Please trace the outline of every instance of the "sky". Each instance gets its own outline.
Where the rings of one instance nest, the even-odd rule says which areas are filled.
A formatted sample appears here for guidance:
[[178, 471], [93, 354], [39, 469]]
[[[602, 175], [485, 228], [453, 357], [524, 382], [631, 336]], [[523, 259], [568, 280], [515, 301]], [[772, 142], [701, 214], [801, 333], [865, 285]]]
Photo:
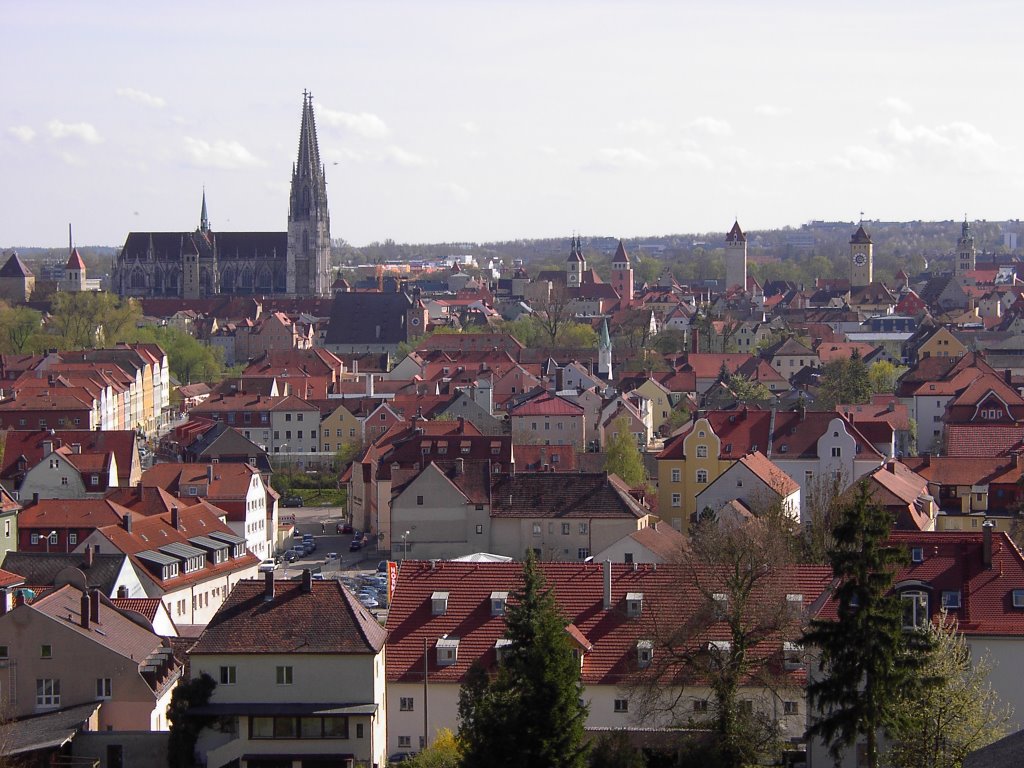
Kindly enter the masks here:
[[1024, 62], [1018, 37], [1024, 22], [1024, 4], [1010, 1], [717, 2], [427, 1], [321, 2], [273, 1], [143, 3], [0, 0], [3, 60], [0, 83], [0, 247], [64, 245], [72, 222], [77, 245], [121, 245], [130, 230], [179, 231], [196, 228], [205, 187], [213, 231], [285, 230], [290, 174], [296, 155], [303, 90], [313, 93], [321, 155], [326, 168], [332, 236], [358, 246], [390, 238], [399, 242], [471, 242], [582, 235], [631, 238], [687, 232], [725, 232], [737, 216], [744, 229], [774, 229], [815, 220], [1017, 219], [1024, 178], [1024, 104], [1018, 93]]

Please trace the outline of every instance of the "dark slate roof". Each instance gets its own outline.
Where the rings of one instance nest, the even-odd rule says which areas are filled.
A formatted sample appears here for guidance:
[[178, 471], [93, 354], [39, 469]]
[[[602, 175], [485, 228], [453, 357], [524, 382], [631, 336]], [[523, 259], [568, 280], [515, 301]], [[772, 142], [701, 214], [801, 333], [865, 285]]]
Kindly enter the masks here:
[[32, 276], [32, 272], [28, 268], [17, 253], [13, 253], [0, 270], [0, 278], [20, 278]]
[[302, 580], [276, 580], [274, 599], [265, 601], [265, 580], [243, 580], [236, 584], [229, 597], [210, 622], [190, 653], [232, 653], [251, 654], [266, 653], [375, 654], [382, 649], [387, 633], [368, 611], [337, 581], [312, 581], [309, 592], [304, 591]]
[[201, 256], [212, 256], [214, 248], [219, 260], [276, 258], [285, 264], [287, 247], [287, 232], [223, 232], [203, 234], [192, 232], [130, 232], [122, 249], [119, 260], [145, 260], [151, 243], [156, 261], [179, 261], [184, 249], [190, 243], [194, 244]]
[[412, 297], [403, 292], [377, 293], [357, 293], [339, 293], [335, 295], [326, 338], [326, 344], [363, 344], [367, 345], [396, 344], [407, 341], [406, 315], [414, 303]]
[[122, 553], [108, 554], [95, 554], [92, 567], [86, 567], [86, 555], [82, 553], [14, 552], [9, 550], [3, 562], [3, 569], [24, 576], [26, 583], [40, 585], [53, 585], [58, 574], [63, 570], [69, 568], [76, 568], [84, 574], [89, 588], [98, 588], [109, 597], [113, 597], [117, 578], [123, 567], [127, 556]]
[[1021, 754], [1024, 749], [1024, 729], [1011, 734], [1001, 739], [968, 754], [963, 761], [963, 768], [1015, 768], [1020, 765]]
[[735, 221], [733, 226], [726, 236], [726, 242], [746, 242], [746, 237], [739, 225], [738, 220]]
[[862, 224], [861, 224], [851, 238], [850, 244], [868, 244], [872, 242], [870, 237], [865, 230]]
[[89, 719], [102, 702], [91, 702], [28, 717], [0, 725], [0, 741], [4, 746], [4, 754], [10, 756], [59, 747], [72, 738], [87, 725]]
[[492, 517], [514, 517], [589, 518], [594, 517], [615, 518], [628, 517], [639, 518], [651, 513], [628, 494], [628, 487], [616, 476], [599, 473], [573, 475], [570, 483], [562, 473], [540, 473], [504, 475], [494, 483], [492, 490]]

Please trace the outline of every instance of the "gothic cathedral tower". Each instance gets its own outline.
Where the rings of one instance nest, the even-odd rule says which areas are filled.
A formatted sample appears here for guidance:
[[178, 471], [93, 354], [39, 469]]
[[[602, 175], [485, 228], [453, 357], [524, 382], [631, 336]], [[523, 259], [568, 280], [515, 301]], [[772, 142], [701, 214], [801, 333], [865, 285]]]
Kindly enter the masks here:
[[320, 161], [311, 94], [304, 92], [297, 162], [293, 167], [288, 220], [286, 289], [288, 294], [326, 296], [330, 288], [330, 226], [324, 169]]
[[958, 253], [955, 268], [955, 274], [960, 275], [976, 269], [976, 254], [975, 241], [968, 222], [965, 217], [962, 227], [961, 235], [958, 241], [957, 248]]
[[851, 287], [855, 288], [866, 287], [873, 281], [873, 246], [870, 236], [866, 233], [861, 222], [850, 241], [851, 255]]
[[726, 291], [738, 286], [742, 290], [747, 290], [747, 247], [746, 238], [737, 221], [735, 221], [733, 227], [726, 236], [725, 262], [726, 272]]
[[586, 263], [581, 251], [581, 246], [579, 238], [573, 236], [571, 250], [566, 262], [566, 284], [567, 288], [578, 288], [582, 286], [583, 275], [586, 270]]
[[620, 308], [625, 309], [631, 306], [634, 294], [634, 276], [630, 259], [624, 248], [623, 242], [620, 240], [615, 254], [612, 260], [612, 286], [620, 298]]

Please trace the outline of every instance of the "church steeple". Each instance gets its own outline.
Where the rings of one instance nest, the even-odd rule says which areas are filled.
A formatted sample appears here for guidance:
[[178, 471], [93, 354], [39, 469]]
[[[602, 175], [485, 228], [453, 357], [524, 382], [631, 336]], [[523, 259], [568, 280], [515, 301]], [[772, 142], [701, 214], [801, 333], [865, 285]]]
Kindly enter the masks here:
[[612, 344], [609, 331], [607, 317], [602, 322], [599, 338], [598, 353], [598, 374], [604, 377], [607, 381], [611, 381], [613, 373], [612, 368]]
[[207, 234], [210, 230], [210, 226], [207, 208], [207, 203], [205, 193], [205, 187], [204, 185], [202, 196], [201, 214], [200, 223], [200, 231]]
[[321, 164], [311, 94], [304, 91], [297, 158], [292, 175], [288, 223], [287, 293], [302, 295], [327, 295], [330, 283], [330, 227], [324, 168]]

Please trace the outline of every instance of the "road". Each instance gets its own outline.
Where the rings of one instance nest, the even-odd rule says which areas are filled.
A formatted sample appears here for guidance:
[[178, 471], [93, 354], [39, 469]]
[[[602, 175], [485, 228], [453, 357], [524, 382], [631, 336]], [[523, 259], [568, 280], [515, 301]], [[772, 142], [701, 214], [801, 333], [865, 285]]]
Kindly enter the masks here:
[[[292, 563], [284, 563], [276, 572], [276, 578], [295, 578], [304, 567], [319, 566], [326, 577], [330, 577], [339, 571], [374, 570], [379, 560], [373, 540], [360, 551], [350, 552], [349, 547], [353, 538], [351, 534], [336, 534], [336, 526], [346, 521], [343, 507], [302, 507], [281, 509], [280, 518], [294, 514], [296, 527], [300, 534], [312, 533], [317, 549], [309, 556]], [[340, 560], [328, 560], [326, 555], [334, 551], [340, 556]]]

